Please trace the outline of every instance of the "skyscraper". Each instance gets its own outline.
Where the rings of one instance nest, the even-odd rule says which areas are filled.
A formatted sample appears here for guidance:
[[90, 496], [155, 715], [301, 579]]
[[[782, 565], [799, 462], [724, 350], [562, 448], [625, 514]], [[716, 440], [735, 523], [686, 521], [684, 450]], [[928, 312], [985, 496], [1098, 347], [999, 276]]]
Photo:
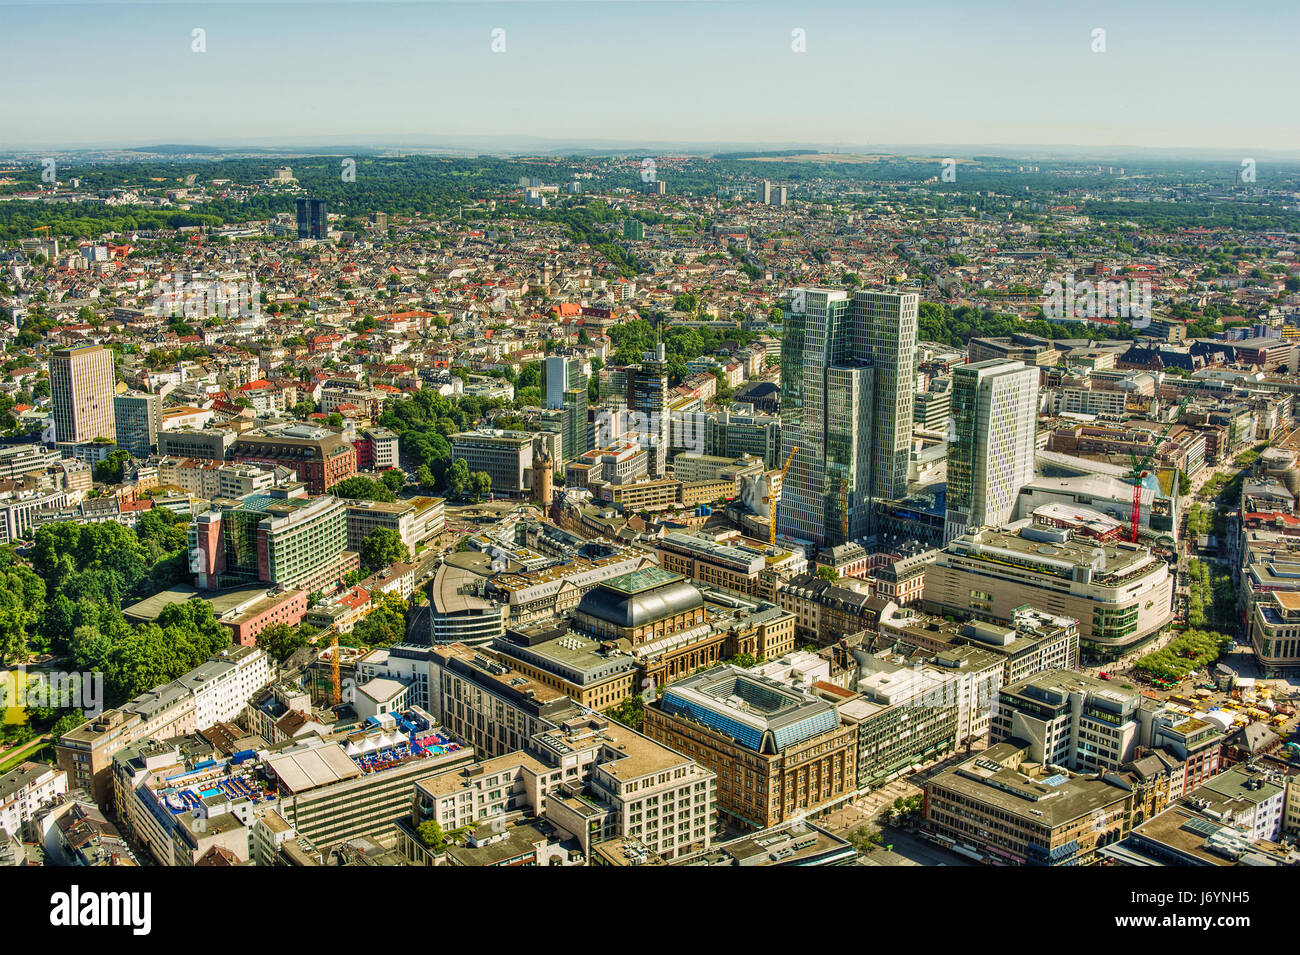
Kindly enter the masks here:
[[101, 345], [54, 350], [49, 362], [52, 407], [56, 442], [84, 442], [99, 438], [116, 439], [113, 402], [115, 386], [113, 353]]
[[853, 296], [854, 337], [865, 336], [868, 357], [874, 368], [873, 464], [870, 493], [873, 498], [892, 500], [906, 496], [916, 382], [919, 295], [912, 293], [858, 291]]
[[542, 368], [542, 384], [544, 406], [549, 410], [559, 410], [563, 413], [560, 429], [562, 437], [561, 462], [566, 463], [578, 457], [588, 450], [588, 377], [582, 374], [581, 366], [577, 361], [561, 356], [550, 356], [545, 359]]
[[778, 513], [779, 532], [820, 545], [840, 543], [868, 534], [871, 498], [893, 499], [905, 495], [914, 389], [918, 295], [881, 292], [857, 292], [823, 289], [794, 289], [782, 342], [782, 457], [799, 448], [784, 479]]
[[296, 211], [297, 233], [299, 239], [314, 239], [323, 240], [328, 237], [327, 208], [324, 200], [304, 197], [299, 197], [296, 201]]
[[640, 366], [630, 366], [627, 370], [629, 435], [648, 449], [648, 469], [652, 477], [665, 477], [667, 470], [667, 454], [670, 442], [669, 386], [665, 348], [661, 342], [653, 354], [647, 352]]
[[115, 396], [113, 403], [117, 444], [137, 457], [147, 457], [157, 442], [157, 436], [161, 429], [161, 402], [158, 395], [134, 391]]
[[1018, 361], [994, 359], [957, 367], [953, 373], [951, 405], [952, 422], [949, 435], [947, 504], [945, 542], [976, 528], [1004, 525], [1012, 516], [1020, 489], [1033, 478], [1038, 396], [1039, 370]]

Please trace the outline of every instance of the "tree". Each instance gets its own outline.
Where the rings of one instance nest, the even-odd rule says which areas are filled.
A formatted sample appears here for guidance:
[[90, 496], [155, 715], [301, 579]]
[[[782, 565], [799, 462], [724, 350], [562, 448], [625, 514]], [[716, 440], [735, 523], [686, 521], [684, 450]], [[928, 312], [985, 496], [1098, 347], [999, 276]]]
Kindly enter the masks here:
[[819, 566], [816, 572], [817, 577], [833, 582], [839, 580], [839, 575], [833, 567], [827, 566]]
[[356, 500], [367, 500], [386, 503], [393, 503], [396, 499], [394, 492], [387, 487], [385, 481], [379, 481], [363, 476], [358, 475], [347, 479], [329, 488], [329, 493], [342, 498]]
[[469, 468], [464, 458], [456, 458], [448, 468], [445, 475], [446, 489], [452, 495], [458, 498], [463, 498], [469, 496], [471, 485]]
[[376, 529], [364, 539], [361, 549], [361, 562], [367, 568], [373, 572], [398, 562], [407, 562], [410, 558], [409, 548], [396, 530], [381, 527]]
[[472, 497], [472, 503], [478, 503], [491, 496], [491, 475], [485, 471], [474, 471], [470, 476], [470, 485]]
[[632, 694], [627, 697], [619, 704], [606, 710], [606, 715], [634, 729], [640, 729], [644, 720], [644, 702], [640, 694]]
[[417, 828], [416, 833], [421, 842], [427, 847], [435, 851], [440, 851], [446, 848], [446, 840], [445, 835], [439, 823], [433, 819], [420, 824]]
[[76, 710], [71, 710], [58, 718], [50, 729], [50, 734], [56, 744], [66, 732], [67, 733], [86, 722], [86, 717]]
[[436, 480], [430, 468], [426, 464], [421, 464], [416, 471], [416, 479], [419, 485], [426, 488], [431, 488], [435, 485]]
[[12, 548], [0, 548], [0, 665], [25, 660], [32, 649], [32, 638], [45, 613], [46, 592], [44, 583], [31, 569], [19, 562]]
[[405, 487], [406, 483], [406, 475], [400, 468], [394, 468], [382, 472], [380, 477], [383, 484], [395, 495]]
[[97, 482], [111, 485], [122, 483], [125, 463], [131, 460], [132, 456], [129, 452], [123, 449], [118, 449], [109, 454], [105, 459], [95, 464], [93, 470], [93, 479]]
[[278, 661], [282, 662], [310, 641], [296, 628], [284, 623], [276, 623], [262, 630], [257, 636], [257, 645]]
[[356, 624], [353, 631], [353, 636], [360, 645], [372, 647], [387, 646], [404, 641], [406, 631], [406, 615], [407, 603], [399, 596], [383, 592], [371, 595], [372, 609], [366, 617]]

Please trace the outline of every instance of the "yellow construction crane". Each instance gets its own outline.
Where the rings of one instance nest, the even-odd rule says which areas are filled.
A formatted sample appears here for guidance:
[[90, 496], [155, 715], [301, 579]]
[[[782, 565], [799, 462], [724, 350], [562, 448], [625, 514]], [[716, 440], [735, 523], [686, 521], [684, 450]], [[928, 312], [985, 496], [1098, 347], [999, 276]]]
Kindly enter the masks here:
[[[766, 500], [769, 507], [769, 546], [773, 546], [775, 542], [775, 532], [776, 508], [780, 498], [780, 493], [777, 487], [770, 487], [771, 491]], [[786, 473], [791, 464], [793, 459], [799, 448], [796, 446], [791, 449], [783, 466], [777, 475], [781, 485], [783, 485]]]
[[332, 706], [338, 706], [341, 702], [341, 688], [340, 655], [338, 634], [335, 633], [332, 641], [331, 664], [332, 698]]
[[50, 235], [50, 231], [51, 227], [47, 225], [34, 227], [33, 231], [38, 233], [43, 231], [45, 234], [45, 239], [48, 240]]

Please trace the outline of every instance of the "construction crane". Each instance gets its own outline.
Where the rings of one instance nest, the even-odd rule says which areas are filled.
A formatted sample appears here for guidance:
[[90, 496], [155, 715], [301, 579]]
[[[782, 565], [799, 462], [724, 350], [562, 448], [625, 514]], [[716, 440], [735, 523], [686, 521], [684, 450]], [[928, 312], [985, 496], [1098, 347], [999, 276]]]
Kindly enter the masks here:
[[335, 633], [332, 641], [331, 662], [331, 684], [332, 692], [331, 697], [333, 706], [338, 706], [341, 702], [341, 680], [340, 655], [338, 634]]
[[765, 500], [769, 507], [769, 546], [775, 546], [775, 532], [776, 508], [780, 498], [779, 486], [783, 485], [786, 473], [799, 449], [796, 445], [791, 450], [777, 476], [781, 484], [774, 486], [769, 482], [770, 493]]
[[49, 238], [51, 226], [47, 225], [40, 226], [34, 227], [33, 232], [45, 232], [45, 239], [48, 240]]
[[1136, 455], [1130, 452], [1133, 467], [1125, 478], [1133, 484], [1133, 492], [1129, 539], [1133, 543], [1137, 543], [1139, 530], [1142, 483], [1148, 472], [1148, 466], [1161, 445], [1203, 383], [1198, 381], [1181, 400], [1174, 414], [1151, 446], [1150, 450], [1139, 460]]

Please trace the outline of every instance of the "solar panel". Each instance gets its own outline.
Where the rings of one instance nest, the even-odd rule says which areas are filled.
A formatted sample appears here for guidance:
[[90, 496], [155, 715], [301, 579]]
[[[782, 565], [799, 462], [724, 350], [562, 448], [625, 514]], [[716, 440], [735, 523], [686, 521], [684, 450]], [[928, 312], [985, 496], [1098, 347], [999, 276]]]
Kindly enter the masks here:
[[1197, 834], [1206, 837], [1212, 836], [1219, 831], [1221, 827], [1204, 819], [1198, 818], [1192, 818], [1183, 824], [1180, 828]]

